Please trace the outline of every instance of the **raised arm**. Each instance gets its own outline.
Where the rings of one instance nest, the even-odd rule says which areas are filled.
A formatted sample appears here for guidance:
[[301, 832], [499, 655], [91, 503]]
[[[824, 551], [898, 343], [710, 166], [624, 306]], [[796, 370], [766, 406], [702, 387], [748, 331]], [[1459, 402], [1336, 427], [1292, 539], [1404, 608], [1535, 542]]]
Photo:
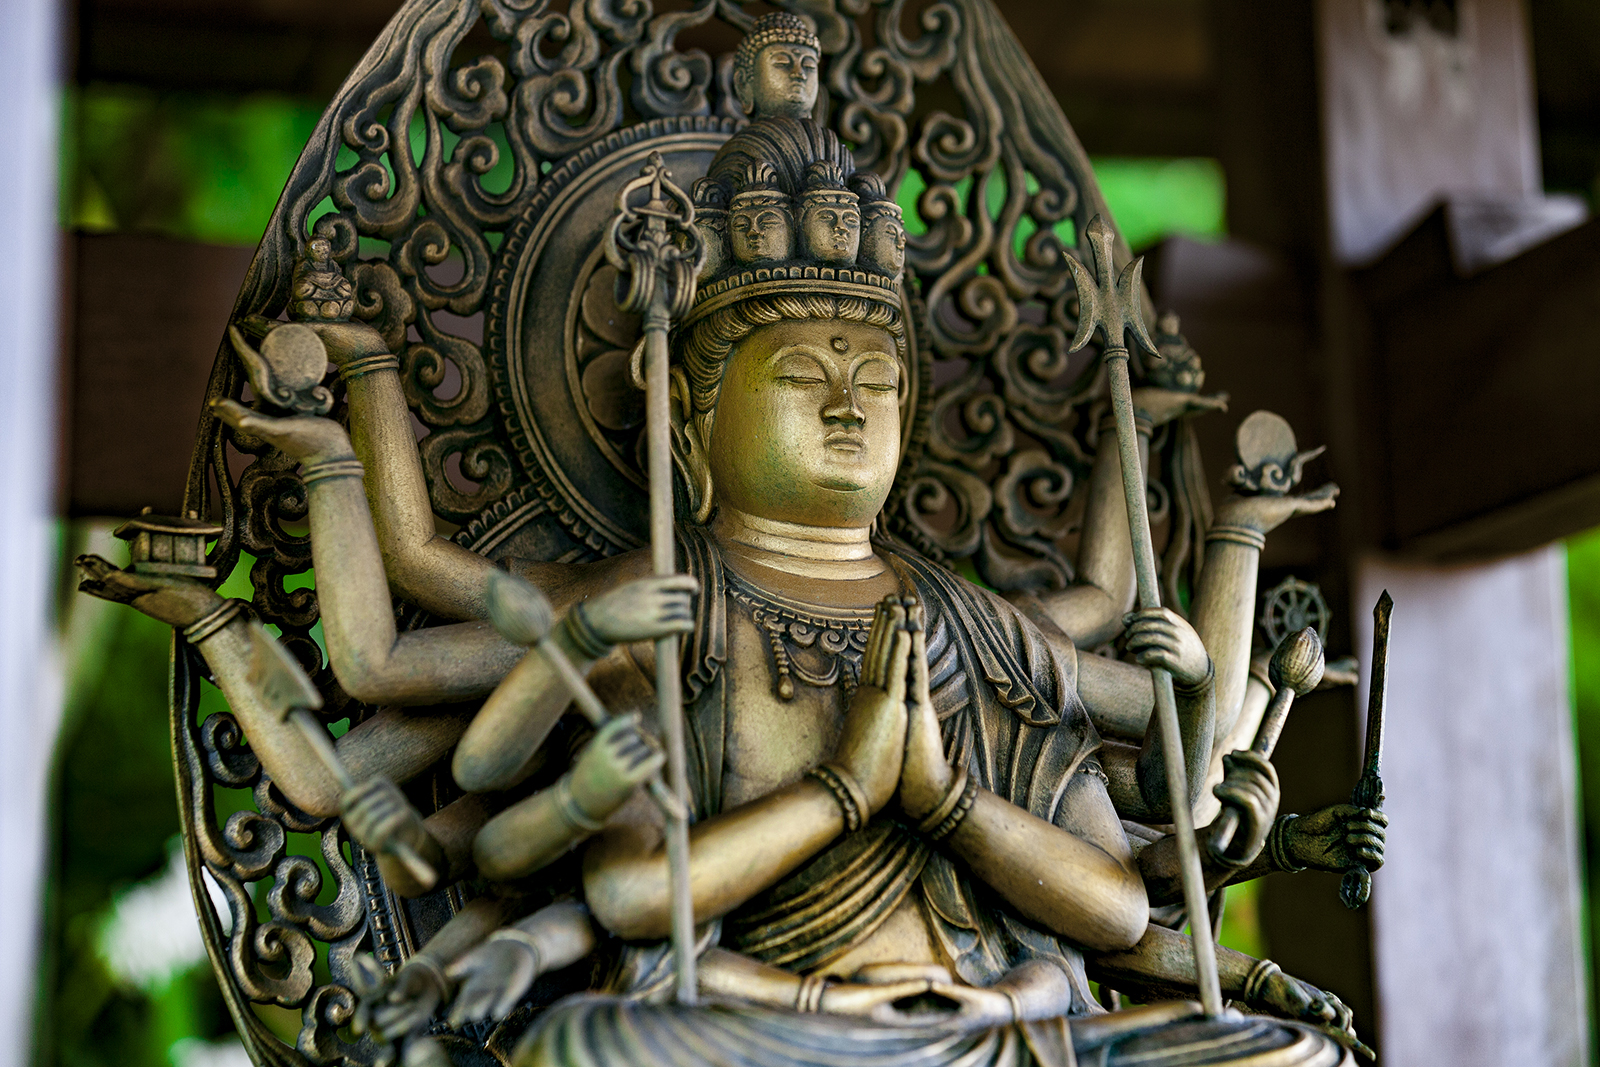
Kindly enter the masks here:
[[[1124, 615], [1134, 607], [1136, 590], [1130, 534], [1120, 461], [1109, 414], [1099, 427], [1099, 446], [1086, 488], [1087, 496], [1074, 585], [1038, 598], [1043, 611], [1079, 648], [1093, 648], [1120, 634]], [[1152, 429], [1183, 414], [1223, 408], [1227, 399], [1169, 390], [1142, 389], [1135, 392], [1141, 463], [1147, 467]]]
[[228, 399], [214, 403], [215, 412], [236, 429], [261, 437], [299, 461], [306, 486], [318, 598], [331, 667], [349, 694], [368, 703], [426, 704], [457, 701], [487, 695], [515, 665], [523, 650], [501, 638], [486, 620], [397, 634], [384, 567], [363, 488], [363, 465], [354, 457], [345, 430], [332, 420], [305, 416], [276, 418], [259, 413]]
[[483, 619], [486, 614], [485, 592], [491, 561], [436, 534], [414, 430], [399, 375], [399, 362], [378, 333], [363, 323], [314, 323], [346, 386], [350, 443], [366, 470], [366, 493], [388, 583], [395, 595], [443, 619]]

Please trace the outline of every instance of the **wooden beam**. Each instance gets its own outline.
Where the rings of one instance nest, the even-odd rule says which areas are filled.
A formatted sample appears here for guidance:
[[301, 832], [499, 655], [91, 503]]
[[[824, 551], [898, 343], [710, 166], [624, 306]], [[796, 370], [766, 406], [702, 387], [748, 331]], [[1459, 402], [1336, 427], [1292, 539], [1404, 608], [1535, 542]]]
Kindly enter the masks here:
[[1600, 524], [1600, 437], [1595, 434], [1595, 397], [1600, 394], [1600, 360], [1593, 359], [1600, 320], [1600, 220], [1591, 221], [1488, 270], [1463, 279], [1454, 267], [1449, 209], [1440, 207], [1378, 264], [1353, 276], [1354, 288], [1366, 314], [1374, 424], [1363, 464], [1369, 482], [1380, 495], [1380, 526], [1370, 532], [1376, 544], [1436, 559], [1483, 557], [1525, 551]]
[[64, 363], [70, 369], [66, 470], [67, 513], [75, 516], [136, 514], [145, 504], [170, 514], [179, 509], [207, 381], [230, 313], [254, 250], [127, 234], [79, 235], [72, 240], [70, 255], [75, 282], [73, 335]]

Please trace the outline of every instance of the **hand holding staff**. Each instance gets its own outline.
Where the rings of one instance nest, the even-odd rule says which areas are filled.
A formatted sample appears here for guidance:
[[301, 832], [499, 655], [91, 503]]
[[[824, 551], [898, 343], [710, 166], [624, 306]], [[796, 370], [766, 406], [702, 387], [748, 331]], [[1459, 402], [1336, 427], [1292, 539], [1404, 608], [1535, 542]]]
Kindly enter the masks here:
[[[618, 193], [617, 212], [603, 242], [607, 261], [620, 272], [619, 308], [643, 317], [651, 545], [655, 574], [666, 575], [676, 573], [672, 474], [668, 350], [668, 335], [672, 319], [686, 314], [693, 302], [696, 280], [706, 250], [694, 226], [694, 204], [672, 181], [660, 152], [652, 152], [644, 169]], [[656, 641], [656, 680], [659, 718], [667, 752], [668, 782], [683, 814], [667, 821], [666, 840], [671, 882], [673, 950], [679, 1003], [692, 1005], [696, 1000], [693, 905], [689, 877], [688, 784], [678, 636], [670, 635]]]

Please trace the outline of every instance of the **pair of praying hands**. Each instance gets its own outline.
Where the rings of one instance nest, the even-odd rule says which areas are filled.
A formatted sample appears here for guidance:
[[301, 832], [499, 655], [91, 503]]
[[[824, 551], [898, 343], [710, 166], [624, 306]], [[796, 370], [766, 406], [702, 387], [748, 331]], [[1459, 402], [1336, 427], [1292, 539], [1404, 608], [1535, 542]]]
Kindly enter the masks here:
[[[859, 684], [853, 696], [833, 764], [848, 773], [859, 787], [871, 816], [894, 800], [914, 824], [949, 805], [951, 790], [960, 788], [956, 771], [948, 761], [930, 694], [924, 609], [915, 596], [890, 596], [877, 605], [863, 656]], [[1180, 686], [1203, 686], [1211, 671], [1210, 659], [1199, 637], [1185, 619], [1166, 608], [1135, 611], [1127, 617], [1127, 647], [1140, 665], [1166, 669]]]
[[833, 764], [853, 779], [866, 803], [863, 822], [898, 796], [899, 805], [909, 818], [918, 822], [941, 803], [956, 776], [947, 760], [929, 690], [925, 621], [922, 605], [915, 597], [889, 596], [877, 605], [863, 656], [858, 687], [853, 694]]

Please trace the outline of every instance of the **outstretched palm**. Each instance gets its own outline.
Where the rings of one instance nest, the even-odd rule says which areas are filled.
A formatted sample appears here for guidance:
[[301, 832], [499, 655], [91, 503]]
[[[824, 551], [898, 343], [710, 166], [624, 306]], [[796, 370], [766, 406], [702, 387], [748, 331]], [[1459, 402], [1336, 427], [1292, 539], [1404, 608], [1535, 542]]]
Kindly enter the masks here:
[[1265, 535], [1292, 517], [1317, 513], [1334, 508], [1339, 491], [1338, 485], [1330, 482], [1310, 492], [1298, 495], [1230, 495], [1217, 506], [1215, 522], [1219, 525], [1245, 526]]

